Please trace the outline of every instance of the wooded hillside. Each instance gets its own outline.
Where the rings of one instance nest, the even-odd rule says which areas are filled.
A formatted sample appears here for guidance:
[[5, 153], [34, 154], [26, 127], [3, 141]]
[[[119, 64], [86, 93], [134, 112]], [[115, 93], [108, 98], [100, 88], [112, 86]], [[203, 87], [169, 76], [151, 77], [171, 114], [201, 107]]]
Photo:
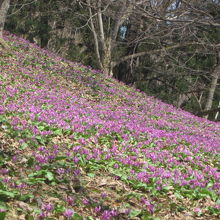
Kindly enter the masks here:
[[[209, 110], [220, 108], [220, 89], [219, 84], [220, 64], [220, 0], [169, 0], [43, 0], [34, 1], [30, 0], [2, 0], [0, 14], [0, 34], [6, 19], [5, 29], [24, 38], [36, 43], [41, 47], [60, 54], [62, 57], [88, 65], [100, 70], [121, 81], [134, 86], [147, 94], [158, 98], [167, 103], [172, 104], [177, 107], [212, 120], [219, 121], [220, 117], [218, 112]], [[10, 1], [10, 7], [8, 13], [6, 12]]]
[[0, 219], [12, 220], [17, 219], [45, 219], [49, 220], [64, 219], [100, 219], [104, 220], [169, 219], [220, 219], [220, 123], [212, 122], [176, 108], [120, 82], [98, 70], [67, 60], [23, 39], [8, 33], [4, 33], [4, 39], [10, 49], [1, 50], [0, 64]]

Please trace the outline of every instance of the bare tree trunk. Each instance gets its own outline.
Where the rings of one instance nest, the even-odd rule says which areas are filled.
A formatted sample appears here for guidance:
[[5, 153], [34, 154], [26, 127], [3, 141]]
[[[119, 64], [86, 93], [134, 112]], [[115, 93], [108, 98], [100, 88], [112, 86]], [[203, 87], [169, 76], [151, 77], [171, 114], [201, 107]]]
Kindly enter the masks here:
[[104, 28], [103, 20], [101, 8], [101, 0], [99, 0], [98, 5], [98, 11], [97, 16], [98, 14], [98, 20], [100, 36], [100, 40], [102, 48], [103, 53], [102, 56], [102, 69], [104, 73], [110, 76], [114, 75], [112, 73], [111, 61], [112, 59], [112, 40], [110, 37], [106, 37], [105, 35]]
[[0, 36], [2, 39], [3, 29], [4, 31], [4, 26], [7, 14], [7, 12], [9, 8], [10, 4], [10, 0], [0, 0]]
[[104, 46], [105, 42], [105, 36], [103, 22], [101, 8], [101, 0], [99, 0], [98, 3], [98, 14], [97, 12], [98, 18], [99, 27], [100, 35], [100, 39], [103, 46]]
[[103, 46], [103, 61], [102, 59], [103, 66], [103, 70], [107, 75], [112, 76], [113, 76], [111, 61], [112, 61], [112, 46], [111, 42], [112, 42], [110, 38], [107, 38], [105, 41], [104, 45]]
[[90, 21], [91, 29], [93, 34], [95, 46], [95, 50], [98, 64], [100, 69], [103, 69], [103, 66], [101, 60], [100, 51], [98, 37], [94, 24], [92, 11], [91, 7], [91, 3], [90, 0], [87, 0], [87, 1], [89, 8]]
[[[116, 14], [114, 19], [115, 23], [112, 28], [111, 25], [111, 20], [109, 16], [109, 22], [107, 30], [106, 31], [106, 27], [103, 25], [106, 25], [103, 20], [103, 16], [106, 12], [108, 7], [113, 3], [110, 2], [104, 5], [102, 0], [93, 1], [91, 0], [87, 0], [87, 5], [89, 8], [89, 16], [90, 16], [89, 20], [94, 40], [95, 46], [95, 51], [97, 59], [97, 61], [101, 70], [106, 74], [110, 76], [113, 76], [113, 69], [114, 65], [112, 61], [112, 51], [116, 45], [115, 43], [118, 33], [120, 27], [123, 23], [130, 15], [132, 12], [133, 8], [133, 4], [129, 1], [123, 1], [121, 10]], [[96, 13], [94, 14], [92, 11], [93, 8]], [[96, 3], [95, 5], [91, 3]]]
[[[215, 116], [215, 119], [216, 121], [219, 115], [219, 111], [218, 111]], [[219, 103], [218, 108], [220, 108], [220, 100]]]
[[[211, 109], [212, 107], [212, 106], [214, 95], [217, 85], [220, 74], [220, 65], [218, 62], [218, 64], [214, 70], [213, 74], [212, 75], [212, 79], [211, 84], [208, 95], [207, 101], [205, 107], [205, 109], [203, 110], [207, 111]], [[218, 61], [220, 57], [220, 51], [218, 54]], [[208, 114], [203, 117], [208, 118], [209, 114]]]
[[7, 48], [8, 47], [4, 40], [3, 39], [3, 35], [4, 25], [6, 20], [7, 12], [9, 8], [10, 4], [10, 0], [0, 0], [0, 45], [1, 45], [5, 48]]
[[189, 100], [188, 96], [185, 94], [180, 94], [177, 102], [177, 107], [180, 108], [182, 108], [180, 107], [184, 104], [183, 103]]

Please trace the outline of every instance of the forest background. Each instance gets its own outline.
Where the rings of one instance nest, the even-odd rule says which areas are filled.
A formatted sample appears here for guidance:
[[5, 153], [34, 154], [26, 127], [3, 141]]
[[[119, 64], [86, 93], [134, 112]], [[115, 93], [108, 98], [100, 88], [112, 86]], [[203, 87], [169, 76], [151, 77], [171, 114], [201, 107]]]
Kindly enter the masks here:
[[220, 99], [220, 88], [219, 84], [220, 72], [220, 0], [214, 0], [87, 0], [0, 0], [0, 33], [4, 29], [40, 45], [41, 47], [57, 53], [66, 58], [101, 70], [106, 74], [126, 83], [134, 86], [150, 95], [200, 116], [219, 121]]

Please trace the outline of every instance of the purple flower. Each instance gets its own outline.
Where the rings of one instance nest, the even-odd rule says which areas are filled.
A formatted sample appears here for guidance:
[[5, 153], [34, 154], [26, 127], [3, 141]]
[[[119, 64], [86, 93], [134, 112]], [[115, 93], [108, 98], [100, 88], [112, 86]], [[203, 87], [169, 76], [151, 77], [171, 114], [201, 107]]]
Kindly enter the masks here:
[[85, 198], [82, 200], [82, 203], [85, 205], [89, 205], [89, 200]]
[[149, 200], [148, 202], [143, 196], [140, 201], [142, 204], [147, 205], [149, 204]]
[[96, 214], [100, 212], [101, 210], [101, 206], [96, 206], [98, 207], [95, 207], [94, 211]]
[[3, 175], [8, 173], [8, 169], [4, 168], [0, 169], [0, 174], [4, 174]]
[[114, 166], [112, 166], [116, 169], [120, 167], [119, 166], [118, 164], [114, 164]]
[[74, 175], [76, 175], [76, 176], [80, 174], [82, 172], [78, 169], [76, 169], [75, 171], [74, 169], [74, 173], [73, 171]]
[[71, 152], [67, 152], [66, 155], [68, 157], [72, 156], [71, 155]]
[[118, 211], [116, 210], [111, 210], [110, 212], [111, 216], [117, 216], [118, 215]]
[[11, 181], [11, 177], [6, 177], [2, 179], [2, 182], [7, 183], [9, 183]]
[[66, 201], [70, 207], [71, 206], [74, 204], [74, 198], [67, 196], [66, 199]]
[[101, 197], [102, 199], [106, 198], [107, 194], [105, 193], [101, 193]]
[[105, 210], [101, 216], [101, 220], [110, 220], [111, 216], [111, 211]]
[[71, 209], [66, 209], [63, 213], [64, 216], [68, 218], [71, 218], [74, 213], [75, 212]]
[[215, 203], [214, 208], [220, 210], [220, 204], [216, 204]]
[[154, 210], [154, 205], [152, 204], [147, 200], [143, 197], [142, 197], [140, 201], [142, 204], [146, 205], [148, 211], [152, 214]]
[[17, 188], [23, 189], [21, 188], [26, 188], [27, 186], [27, 184], [23, 183], [19, 184], [18, 183]]
[[132, 211], [130, 209], [126, 209], [125, 211], [124, 209], [124, 213], [127, 215]]
[[201, 209], [200, 208], [196, 208], [195, 207], [194, 212], [199, 213], [201, 212]]
[[60, 175], [65, 173], [65, 169], [63, 168], [58, 168], [56, 171], [56, 173]]
[[17, 156], [16, 155], [12, 157], [12, 160], [15, 162], [17, 160]]
[[73, 157], [73, 159], [72, 159], [75, 164], [78, 163], [79, 159], [78, 157]]
[[45, 203], [44, 205], [43, 203], [41, 209], [47, 212], [51, 212], [53, 209], [53, 205], [50, 203]]
[[40, 214], [41, 217], [46, 218], [48, 216], [48, 212], [46, 211], [42, 211]]
[[151, 215], [152, 213], [153, 215], [154, 209], [154, 205], [153, 204], [149, 204], [148, 206], [147, 204], [147, 208]]

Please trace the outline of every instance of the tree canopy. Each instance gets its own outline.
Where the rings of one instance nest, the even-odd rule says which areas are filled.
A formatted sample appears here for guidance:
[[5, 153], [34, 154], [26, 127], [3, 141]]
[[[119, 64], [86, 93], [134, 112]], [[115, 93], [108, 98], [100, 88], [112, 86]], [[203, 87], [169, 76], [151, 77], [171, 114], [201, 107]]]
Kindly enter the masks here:
[[[123, 0], [114, 1], [100, 0], [61, 0], [48, 1], [13, 0], [11, 4], [6, 25], [6, 29], [42, 46], [69, 58], [97, 68], [114, 77], [128, 84], [132, 84], [138, 88], [167, 102], [195, 113], [209, 110], [218, 106], [220, 97], [219, 84], [219, 63], [220, 35], [220, 3], [216, 0], [201, 0], [199, 4], [197, 0], [141, 0], [137, 1]], [[209, 116], [214, 119], [214, 114]]]

